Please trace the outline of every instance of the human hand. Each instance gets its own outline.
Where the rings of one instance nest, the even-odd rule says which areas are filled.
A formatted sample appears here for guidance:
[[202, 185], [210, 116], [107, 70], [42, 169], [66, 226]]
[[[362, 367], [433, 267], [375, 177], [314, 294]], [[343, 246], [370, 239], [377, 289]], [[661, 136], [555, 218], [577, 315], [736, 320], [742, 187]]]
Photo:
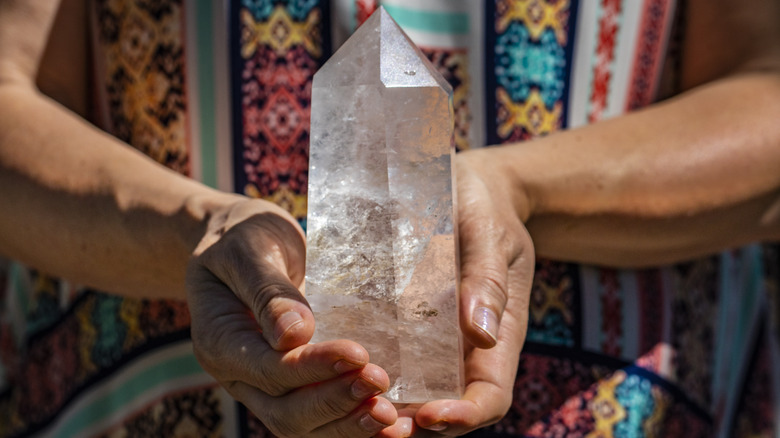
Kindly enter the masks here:
[[533, 245], [521, 219], [527, 218], [526, 210], [518, 212], [515, 205], [526, 205], [509, 181], [495, 164], [490, 150], [478, 150], [456, 155], [458, 199], [458, 215], [461, 261], [461, 327], [466, 339], [465, 358], [466, 390], [461, 400], [439, 400], [416, 406], [399, 406], [399, 418], [395, 425], [383, 430], [378, 437], [393, 437], [457, 435], [497, 422], [510, 407], [519, 356], [526, 334], [529, 298], [535, 262]]
[[285, 211], [267, 202], [238, 198], [211, 217], [207, 232], [194, 252], [187, 271], [187, 296], [192, 319], [192, 337], [195, 354], [200, 364], [226, 388], [228, 392], [256, 415], [274, 434], [284, 437], [312, 436], [321, 437], [338, 436], [367, 437], [396, 421], [396, 411], [389, 401], [375, 396], [389, 389], [389, 379], [384, 370], [368, 362], [368, 352], [358, 344], [345, 340], [307, 344], [314, 332], [314, 318], [298, 287], [303, 283], [305, 250], [302, 230]]

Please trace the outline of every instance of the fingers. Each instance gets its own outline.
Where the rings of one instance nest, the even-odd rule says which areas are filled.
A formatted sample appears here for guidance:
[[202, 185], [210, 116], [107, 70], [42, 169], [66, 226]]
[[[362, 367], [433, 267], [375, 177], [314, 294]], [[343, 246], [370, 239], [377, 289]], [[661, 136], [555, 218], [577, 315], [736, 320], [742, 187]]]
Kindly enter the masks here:
[[[499, 388], [483, 382], [480, 382], [469, 389], [462, 400], [440, 400], [423, 405], [415, 415], [415, 424], [422, 430], [448, 436], [458, 436], [485, 425], [491, 424], [499, 420], [507, 412], [512, 398], [507, 399], [503, 391]], [[414, 434], [416, 436], [425, 434]]]
[[475, 213], [461, 219], [459, 232], [461, 252], [461, 328], [468, 341], [480, 348], [490, 348], [496, 345], [499, 334], [500, 320], [508, 298], [507, 279], [508, 265], [506, 252], [502, 246], [502, 234], [493, 224], [493, 219]]
[[464, 396], [461, 400], [439, 400], [428, 403], [410, 412], [399, 410], [399, 419], [394, 426], [383, 431], [380, 437], [400, 437], [459, 436], [484, 426], [495, 423], [503, 417], [511, 405], [511, 386], [507, 389], [490, 382], [478, 381], [469, 385]]
[[[502, 320], [502, 330], [495, 348], [487, 349], [471, 348], [466, 351], [465, 364], [467, 387], [462, 400], [438, 400], [422, 405], [411, 416], [403, 410], [399, 410], [399, 419], [396, 425], [383, 431], [381, 437], [393, 437], [412, 436], [416, 437], [437, 436], [457, 436], [498, 421], [506, 412], [511, 404], [519, 354], [525, 337], [527, 314], [523, 294], [515, 294], [510, 299]], [[414, 424], [403, 426], [408, 423], [408, 417], [414, 418]], [[509, 278], [526, 278], [512, 273]], [[404, 435], [408, 431], [411, 426], [411, 433]]]
[[504, 330], [501, 322], [510, 291], [508, 276], [509, 267], [518, 262], [518, 258], [533, 259], [533, 246], [520, 219], [528, 216], [516, 210], [515, 205], [525, 205], [525, 202], [513, 202], [518, 192], [496, 165], [493, 154], [487, 155], [481, 152], [456, 155], [458, 195], [458, 219], [461, 255], [461, 327], [468, 341], [480, 348], [490, 348], [496, 345], [499, 329]]
[[273, 215], [252, 215], [234, 209], [240, 220], [226, 219], [210, 229], [218, 238], [205, 240], [195, 252], [187, 271], [188, 300], [192, 317], [192, 335], [195, 354], [204, 369], [218, 379], [235, 398], [243, 402], [271, 429], [282, 436], [370, 436], [395, 421], [396, 413], [390, 402], [375, 397], [389, 388], [389, 379], [381, 368], [368, 364], [368, 352], [358, 344], [345, 340], [308, 344], [314, 329], [313, 315], [297, 286], [303, 282], [303, 246], [300, 236], [290, 232], [291, 225]]
[[240, 382], [226, 386], [231, 395], [246, 405], [275, 434], [285, 437], [310, 436], [318, 437], [341, 436], [371, 436], [383, 428], [394, 423], [396, 418], [395, 409], [387, 400], [373, 397], [387, 389], [389, 385], [389, 380], [385, 372], [376, 366], [369, 365], [361, 370], [315, 385], [301, 388], [282, 397], [272, 397], [250, 386]]
[[258, 319], [265, 340], [276, 350], [287, 350], [307, 343], [314, 334], [314, 318], [312, 313], [299, 290], [292, 285], [286, 277], [277, 271], [273, 271], [264, 273], [261, 284], [257, 284], [251, 296], [243, 298], [251, 301], [250, 307]]
[[[508, 339], [502, 338], [496, 348], [487, 350], [474, 348], [468, 355], [465, 364], [468, 384], [461, 400], [439, 400], [425, 404], [418, 409], [415, 415], [415, 422], [420, 429], [448, 436], [456, 436], [496, 422], [505, 415], [511, 404], [519, 350], [517, 344], [507, 342]], [[504, 323], [513, 329], [517, 328], [514, 320], [510, 315], [506, 315]]]
[[218, 280], [207, 273], [200, 276], [206, 278], [211, 277], [211, 281], [198, 280], [197, 285], [191, 292], [189, 303], [192, 320], [191, 330], [195, 354], [204, 369], [220, 381], [242, 381], [272, 395], [280, 395], [298, 387], [333, 378], [343, 373], [361, 368], [368, 362], [368, 354], [365, 349], [356, 343], [344, 340], [315, 344], [306, 344], [284, 352], [274, 350], [259, 333], [257, 323], [244, 304], [240, 301]]
[[347, 417], [312, 431], [310, 436], [315, 437], [351, 437], [374, 436], [382, 430], [394, 424], [397, 420], [398, 416], [394, 407], [389, 401], [380, 397], [375, 397], [367, 401], [357, 410]]
[[375, 435], [375, 438], [399, 438], [414, 437], [419, 438], [440, 436], [436, 431], [424, 429], [417, 425], [414, 418], [416, 413], [419, 408], [419, 404], [415, 406], [408, 406], [397, 410], [398, 417], [394, 424], [384, 429]]

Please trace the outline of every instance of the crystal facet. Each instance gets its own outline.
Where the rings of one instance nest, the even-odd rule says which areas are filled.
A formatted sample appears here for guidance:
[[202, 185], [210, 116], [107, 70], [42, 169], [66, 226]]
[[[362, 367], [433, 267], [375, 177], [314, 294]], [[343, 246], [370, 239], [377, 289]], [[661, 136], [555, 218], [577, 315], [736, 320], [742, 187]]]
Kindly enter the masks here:
[[309, 181], [306, 292], [316, 320], [315, 341], [345, 338], [361, 343], [369, 352], [371, 362], [382, 366], [390, 376], [391, 388], [385, 395], [390, 401], [408, 403], [460, 397], [463, 386], [462, 342], [458, 322], [458, 253], [452, 169], [452, 89], [382, 7], [372, 15], [315, 75], [313, 84]]

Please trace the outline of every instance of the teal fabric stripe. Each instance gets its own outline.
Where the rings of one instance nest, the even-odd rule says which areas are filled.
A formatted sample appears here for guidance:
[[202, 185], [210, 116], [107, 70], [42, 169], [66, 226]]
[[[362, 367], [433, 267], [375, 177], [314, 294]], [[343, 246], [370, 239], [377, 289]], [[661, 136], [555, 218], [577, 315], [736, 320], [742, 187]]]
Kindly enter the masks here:
[[[725, 394], [726, 399], [735, 397], [742, 379], [739, 374], [742, 362], [749, 358], [748, 346], [752, 345], [751, 329], [755, 322], [753, 318], [756, 307], [761, 297], [764, 271], [762, 266], [760, 245], [753, 245], [741, 248], [740, 260], [736, 260], [730, 252], [725, 252], [720, 255], [720, 284], [716, 334], [716, 340], [714, 344], [714, 358], [712, 390], [713, 394]], [[742, 266], [738, 270], [734, 268], [738, 263]]]
[[349, 18], [348, 16], [349, 24], [349, 28], [350, 32], [354, 32], [357, 28], [358, 24], [357, 23], [357, 9], [356, 0], [349, 0]]
[[467, 13], [427, 11], [423, 10], [416, 10], [394, 5], [382, 4], [387, 11], [402, 28], [410, 29], [432, 33], [439, 33], [465, 35], [469, 34], [469, 18]]
[[[751, 328], [755, 324], [753, 316], [761, 296], [763, 280], [763, 271], [760, 245], [752, 245], [743, 249], [743, 263], [748, 264], [749, 270], [745, 275], [744, 282], [739, 285], [741, 292], [739, 296], [741, 303], [738, 320], [737, 335], [735, 345], [742, 350], [743, 354], [737, 355], [732, 355], [732, 363], [730, 372], [730, 380], [735, 386], [737, 391], [736, 384], [742, 380], [738, 374], [741, 369], [740, 362], [748, 360], [749, 356], [748, 346], [753, 345], [754, 340], [751, 336]], [[730, 328], [734, 329], [733, 322]]]
[[155, 365], [133, 377], [103, 396], [93, 400], [91, 404], [80, 411], [55, 432], [54, 437], [68, 437], [83, 436], [83, 431], [88, 427], [107, 418], [114, 413], [122, 409], [136, 398], [157, 385], [165, 383], [173, 377], [178, 378], [204, 373], [193, 354], [186, 354]]
[[732, 305], [730, 301], [730, 286], [733, 282], [731, 273], [732, 257], [727, 251], [719, 255], [719, 265], [718, 304], [715, 329], [716, 340], [714, 343], [713, 355], [714, 359], [713, 370], [712, 393], [715, 395], [721, 394], [725, 385], [723, 368], [728, 366], [726, 362], [730, 360], [730, 356], [729, 352], [733, 352], [733, 338], [728, 335], [733, 334], [730, 322], [729, 315], [729, 311]]
[[202, 182], [207, 185], [216, 188], [217, 184], [216, 165], [216, 145], [215, 94], [215, 77], [213, 61], [214, 45], [214, 36], [212, 26], [212, 8], [220, 5], [209, 0], [197, 0], [197, 4], [194, 5], [196, 12], [197, 43], [195, 48], [198, 52], [197, 60], [199, 101], [201, 120], [192, 122], [199, 123], [201, 143], [201, 168]]

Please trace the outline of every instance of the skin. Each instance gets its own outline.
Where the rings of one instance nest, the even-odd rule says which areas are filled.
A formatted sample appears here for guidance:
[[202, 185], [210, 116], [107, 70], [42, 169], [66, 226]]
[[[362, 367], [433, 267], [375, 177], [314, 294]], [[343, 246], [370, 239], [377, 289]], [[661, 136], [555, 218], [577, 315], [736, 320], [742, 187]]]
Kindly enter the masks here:
[[[484, 248], [481, 271], [492, 280], [494, 296], [487, 288], [472, 297], [509, 296], [503, 315], [498, 345], [490, 350], [473, 350], [467, 359], [498, 367], [489, 378], [480, 376], [468, 389], [494, 382], [497, 388], [494, 409], [508, 410], [511, 399], [500, 396], [512, 390], [516, 367], [499, 368], [516, 352], [507, 345], [524, 340], [528, 307], [527, 258], [533, 259], [532, 246], [538, 256], [559, 260], [627, 268], [638, 268], [678, 262], [756, 241], [780, 241], [780, 59], [780, 3], [776, 0], [689, 0], [682, 60], [681, 95], [631, 114], [529, 142], [468, 151], [457, 156], [461, 230], [476, 239], [463, 247], [464, 254]], [[386, 437], [459, 435], [471, 430], [469, 405], [461, 401], [439, 401], [399, 410], [399, 421], [378, 436]], [[525, 224], [534, 244], [527, 240], [520, 224]], [[471, 223], [481, 223], [481, 230], [469, 229]], [[464, 260], [464, 270], [478, 259]], [[517, 330], [523, 337], [516, 337], [508, 331]]]
[[681, 74], [682, 94], [631, 114], [521, 145], [517, 144], [461, 155], [461, 164], [470, 167], [496, 186], [510, 185], [514, 189], [503, 200], [512, 203], [533, 237], [537, 253], [542, 257], [621, 267], [644, 267], [680, 261], [756, 241], [780, 239], [780, 130], [777, 116], [780, 112], [780, 3], [775, 0], [753, 0], [742, 2], [721, 0], [716, 2], [689, 1]]
[[[397, 421], [397, 409], [378, 395], [389, 387], [388, 377], [382, 369], [370, 363], [366, 349], [348, 339], [309, 345], [315, 321], [301, 293], [304, 268], [304, 239], [300, 227], [290, 215], [271, 203], [216, 191], [168, 170], [82, 119], [87, 107], [85, 5], [77, 0], [65, 0], [58, 18], [58, 2], [0, 0], [0, 212], [0, 255], [14, 258], [47, 273], [127, 297], [187, 299], [191, 313], [193, 349], [202, 366], [278, 436], [371, 436]], [[462, 235], [474, 248], [464, 251], [464, 272], [462, 294], [464, 313], [462, 329], [469, 344], [493, 350], [470, 349], [467, 396], [455, 411], [464, 413], [463, 428], [472, 428], [499, 419], [511, 399], [507, 389], [522, 342], [525, 312], [518, 313], [517, 329], [497, 331], [508, 291], [491, 277], [506, 277], [507, 261], [493, 253], [497, 245], [480, 246], [480, 237]], [[532, 275], [533, 251], [529, 241], [516, 274], [526, 291]], [[472, 319], [474, 308], [490, 309], [491, 318]], [[498, 376], [490, 364], [500, 364]], [[38, 157], [56, 157], [52, 162]]]
[[[0, 191], [0, 252], [50, 273], [125, 296], [187, 299], [191, 310], [194, 351], [203, 367], [279, 436], [424, 436], [457, 435], [498, 420], [509, 409], [518, 356], [524, 340], [535, 253], [556, 259], [628, 267], [674, 262], [757, 240], [780, 240], [780, 128], [771, 114], [780, 114], [780, 41], [776, 24], [780, 14], [777, 0], [690, 0], [682, 84], [687, 91], [678, 97], [624, 117], [526, 143], [473, 151], [457, 156], [462, 274], [462, 329], [467, 340], [466, 365], [467, 388], [462, 400], [439, 400], [420, 406], [395, 407], [377, 395], [389, 386], [386, 373], [371, 363], [364, 348], [347, 340], [308, 345], [315, 321], [302, 295], [304, 241], [299, 227], [289, 215], [270, 203], [217, 192], [167, 170], [83, 121], [86, 60], [79, 2], [71, 0], [55, 25], [57, 2], [0, 1]], [[48, 39], [60, 46], [45, 55]], [[56, 165], [37, 159], [57, 156]]]

